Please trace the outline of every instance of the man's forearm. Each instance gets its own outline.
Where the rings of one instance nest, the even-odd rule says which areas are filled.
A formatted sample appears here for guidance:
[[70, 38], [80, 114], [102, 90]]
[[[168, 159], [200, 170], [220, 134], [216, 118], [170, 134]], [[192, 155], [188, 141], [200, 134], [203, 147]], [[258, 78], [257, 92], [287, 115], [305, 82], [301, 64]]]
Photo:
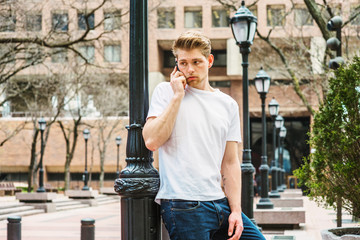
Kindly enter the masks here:
[[159, 116], [155, 118], [150, 118], [146, 123], [143, 130], [143, 135], [146, 147], [152, 151], [156, 150], [161, 146], [168, 140], [172, 132], [180, 106], [183, 96], [174, 95], [169, 104], [163, 113]]
[[223, 182], [226, 196], [227, 196], [232, 213], [233, 212], [241, 212], [241, 171], [239, 163], [235, 162], [233, 162], [233, 163], [224, 167], [223, 172]]

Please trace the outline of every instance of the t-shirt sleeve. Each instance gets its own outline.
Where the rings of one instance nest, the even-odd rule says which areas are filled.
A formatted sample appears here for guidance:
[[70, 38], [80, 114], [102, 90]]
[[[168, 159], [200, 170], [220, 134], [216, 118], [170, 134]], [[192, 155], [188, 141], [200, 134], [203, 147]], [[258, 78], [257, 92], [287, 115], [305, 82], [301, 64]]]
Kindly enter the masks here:
[[240, 122], [239, 109], [237, 104], [235, 102], [232, 106], [231, 113], [232, 113], [229, 131], [228, 132], [226, 141], [233, 141], [240, 142], [242, 141], [241, 137]]
[[157, 85], [153, 92], [149, 109], [148, 113], [147, 118], [152, 117], [158, 117], [159, 115], [163, 113], [163, 112], [170, 102], [171, 96], [173, 93], [170, 84], [166, 82], [164, 82]]

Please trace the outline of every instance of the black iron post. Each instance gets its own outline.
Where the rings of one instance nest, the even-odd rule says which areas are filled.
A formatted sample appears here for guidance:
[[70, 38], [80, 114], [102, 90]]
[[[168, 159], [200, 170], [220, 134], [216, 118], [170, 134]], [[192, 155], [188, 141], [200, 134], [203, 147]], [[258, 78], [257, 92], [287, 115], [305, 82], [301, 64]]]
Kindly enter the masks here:
[[283, 192], [285, 190], [282, 187], [282, 176], [281, 171], [282, 173], [281, 157], [280, 134], [280, 128], [277, 128], [278, 133], [277, 136], [277, 165], [278, 169], [277, 174], [277, 189], [279, 192]]
[[253, 199], [254, 195], [253, 182], [253, 175], [255, 171], [251, 161], [250, 136], [250, 124], [248, 104], [248, 64], [248, 55], [250, 52], [250, 46], [246, 46], [240, 47], [240, 51], [242, 55], [243, 63], [242, 62], [243, 70], [243, 149], [243, 161], [241, 165], [242, 175], [242, 208], [244, 213], [251, 219], [253, 218]]
[[273, 148], [273, 154], [272, 158], [270, 171], [271, 175], [271, 191], [269, 195], [270, 198], [280, 198], [280, 195], [277, 189], [277, 173], [278, 169], [277, 168], [275, 156], [276, 146], [276, 130], [275, 119], [278, 113], [279, 105], [275, 99], [273, 98], [269, 104], [269, 109], [273, 122]]
[[46, 127], [46, 121], [42, 118], [41, 118], [38, 123], [39, 123], [39, 127], [41, 135], [41, 149], [39, 167], [39, 187], [38, 187], [36, 192], [44, 192], [46, 191], [44, 187], [44, 176], [43, 163], [44, 147], [44, 143], [43, 134]]
[[122, 140], [120, 136], [117, 136], [115, 140], [116, 141], [117, 149], [117, 166], [116, 177], [118, 178], [120, 174], [119, 167], [119, 161], [120, 151], [120, 147], [119, 149]]
[[159, 205], [153, 201], [159, 188], [159, 174], [152, 164], [153, 161], [152, 152], [146, 148], [142, 135], [142, 127], [144, 126], [149, 103], [148, 96], [148, 32], [147, 25], [148, 19], [147, 0], [130, 0], [130, 54], [129, 77], [129, 119], [128, 134], [126, 152], [126, 158], [127, 166], [120, 172], [120, 176], [115, 182], [115, 191], [121, 195], [121, 240], [160, 240], [161, 235], [160, 222], [160, 214]]
[[284, 120], [282, 116], [278, 115], [275, 120], [275, 124], [277, 131], [278, 129], [278, 134], [276, 135], [277, 139], [277, 156], [276, 160], [277, 172], [277, 189], [279, 192], [283, 192], [284, 190], [282, 187], [282, 176], [281, 171], [282, 173], [282, 168], [280, 160], [280, 131], [284, 124]]
[[21, 216], [11, 216], [7, 218], [8, 222], [7, 227], [7, 240], [21, 240]]
[[243, 81], [243, 152], [241, 168], [242, 174], [242, 198], [241, 200], [243, 212], [254, 222], [253, 215], [253, 200], [254, 196], [253, 181], [254, 168], [251, 161], [250, 136], [250, 121], [249, 117], [248, 94], [248, 88], [249, 84], [248, 77], [248, 68], [249, 64], [248, 60], [248, 56], [251, 51], [250, 46], [252, 45], [256, 30], [257, 23], [257, 19], [245, 5], [244, 0], [243, 0], [239, 9], [231, 20], [232, 31], [237, 44], [240, 48], [240, 52], [242, 55]]
[[85, 168], [83, 176], [84, 185], [85, 186], [81, 189], [87, 191], [89, 190], [88, 184], [88, 180], [89, 176], [88, 178], [87, 163], [87, 146], [88, 140], [90, 136], [90, 131], [87, 129], [86, 128], [83, 132], [83, 134], [85, 142]]
[[81, 220], [81, 240], [95, 240], [95, 220], [91, 218], [86, 218]]
[[283, 156], [284, 152], [284, 140], [286, 136], [287, 130], [283, 125], [280, 129], [279, 138], [280, 136], [280, 147], [281, 151], [280, 154], [281, 172], [281, 180], [282, 184], [281, 187], [284, 191], [286, 188], [286, 183], [285, 185], [286, 179], [284, 164], [284, 160]]
[[266, 137], [267, 133], [266, 126], [266, 122], [265, 103], [266, 95], [270, 86], [270, 78], [262, 68], [261, 69], [254, 80], [257, 91], [260, 95], [261, 100], [262, 118], [262, 153], [261, 160], [262, 160], [260, 168], [261, 180], [261, 197], [259, 201], [256, 206], [257, 209], [270, 209], [274, 208], [274, 206], [270, 199], [268, 195], [269, 187], [268, 177], [269, 173], [269, 167], [267, 163], [267, 148], [266, 146], [267, 142]]

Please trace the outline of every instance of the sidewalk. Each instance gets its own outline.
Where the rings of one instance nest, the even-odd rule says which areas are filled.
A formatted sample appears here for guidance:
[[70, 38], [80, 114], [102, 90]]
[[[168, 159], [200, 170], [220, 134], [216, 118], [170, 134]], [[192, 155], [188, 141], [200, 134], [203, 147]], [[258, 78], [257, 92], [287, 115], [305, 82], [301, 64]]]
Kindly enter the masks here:
[[[95, 240], [103, 240], [120, 239], [120, 203], [114, 203], [95, 207], [82, 208], [74, 210], [35, 215], [22, 218], [22, 240], [80, 240], [80, 233], [81, 219], [88, 218], [95, 218]], [[336, 227], [336, 216], [335, 211], [321, 208], [317, 206], [315, 202], [310, 201], [307, 197], [304, 197], [304, 206], [306, 210], [306, 224], [300, 226], [300, 229], [290, 230], [264, 230], [263, 232], [268, 240], [275, 235], [288, 235], [295, 236], [297, 240], [321, 240], [320, 231], [324, 229]], [[0, 221], [0, 239], [6, 239], [7, 233], [7, 221]], [[360, 226], [360, 223], [350, 223], [351, 216], [345, 213], [343, 215], [343, 227], [350, 226]]]
[[[96, 207], [79, 208], [79, 209], [42, 214], [23, 217], [21, 222], [22, 224], [22, 240], [80, 240], [81, 219], [87, 218], [91, 218], [95, 219], [95, 240], [109, 240], [113, 239], [120, 240], [120, 199], [118, 203], [108, 204]], [[0, 221], [0, 239], [3, 240], [7, 239], [7, 221]]]
[[[303, 197], [305, 211], [306, 223], [300, 225], [300, 229], [289, 230], [271, 231], [265, 229], [263, 232], [266, 238], [270, 240], [272, 235], [282, 235], [295, 236], [297, 240], [321, 240], [321, 231], [325, 229], [334, 228], [336, 227], [336, 212], [332, 209], [325, 209], [317, 205], [314, 201], [310, 201], [308, 197]], [[359, 222], [357, 223], [351, 222], [352, 216], [344, 212], [343, 211], [342, 220], [342, 227], [360, 226]]]

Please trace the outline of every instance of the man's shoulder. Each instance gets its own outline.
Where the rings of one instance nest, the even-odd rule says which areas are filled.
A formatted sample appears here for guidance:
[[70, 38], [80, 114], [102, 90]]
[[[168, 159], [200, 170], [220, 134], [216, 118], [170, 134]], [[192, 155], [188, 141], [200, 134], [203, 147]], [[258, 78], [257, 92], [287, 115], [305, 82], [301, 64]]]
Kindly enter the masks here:
[[219, 89], [218, 93], [221, 98], [228, 104], [232, 106], [238, 106], [238, 104], [235, 99], [231, 97], [231, 96], [227, 94], [222, 92]]
[[156, 87], [157, 89], [162, 90], [166, 90], [171, 89], [171, 87], [170, 82], [163, 82], [159, 83]]

